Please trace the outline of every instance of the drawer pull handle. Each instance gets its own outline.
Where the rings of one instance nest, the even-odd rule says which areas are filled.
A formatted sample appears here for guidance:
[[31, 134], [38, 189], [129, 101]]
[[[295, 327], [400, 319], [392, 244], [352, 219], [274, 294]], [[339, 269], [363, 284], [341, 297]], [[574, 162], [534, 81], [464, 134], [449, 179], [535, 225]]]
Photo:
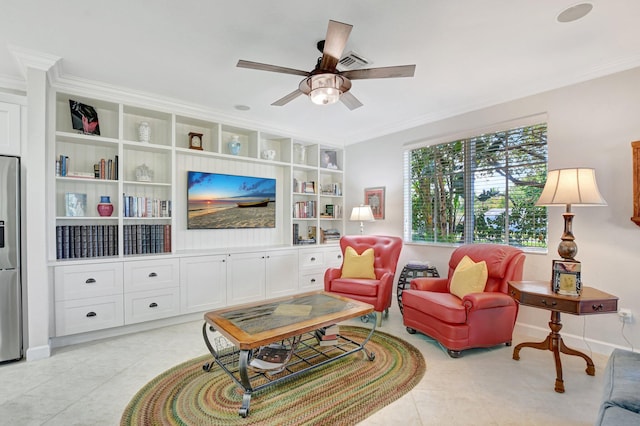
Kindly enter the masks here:
[[96, 283], [96, 280], [93, 278], [89, 278], [84, 282], [87, 284], [91, 284]]
[[156, 302], [152, 302], [149, 306], [150, 308], [154, 308], [158, 307], [158, 304]]
[[312, 261], [316, 261], [316, 258], [315, 257], [311, 257], [310, 260], [310, 261], [314, 262]]
[[153, 278], [153, 277], [157, 277], [157, 273], [153, 272], [149, 273], [148, 277]]
[[310, 283], [315, 283], [316, 281], [315, 277], [314, 279], [313, 277], [310, 281], [312, 282]]
[[95, 317], [98, 315], [95, 312], [91, 311], [90, 313], [89, 311], [86, 315], [86, 317], [90, 318], [91, 317]]
[[604, 308], [603, 304], [595, 305], [596, 304], [592, 305], [592, 309], [595, 311], [602, 311]]
[[551, 301], [553, 302], [549, 303], [545, 300], [543, 300], [545, 299], [541, 300], [541, 303], [546, 306], [554, 306], [558, 303], [555, 301]]

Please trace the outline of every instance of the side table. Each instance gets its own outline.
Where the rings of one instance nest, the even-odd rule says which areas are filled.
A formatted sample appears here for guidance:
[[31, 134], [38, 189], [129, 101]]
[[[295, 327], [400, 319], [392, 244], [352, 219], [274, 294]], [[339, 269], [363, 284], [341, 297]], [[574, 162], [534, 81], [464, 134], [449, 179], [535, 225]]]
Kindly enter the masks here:
[[410, 283], [413, 278], [422, 277], [439, 277], [439, 273], [435, 267], [429, 266], [427, 262], [419, 262], [411, 262], [405, 265], [399, 277], [397, 285], [397, 299], [400, 312], [403, 313], [402, 296], [402, 292]]
[[561, 312], [577, 315], [585, 315], [617, 312], [618, 297], [612, 295], [590, 287], [583, 286], [581, 296], [567, 296], [554, 293], [551, 289], [550, 281], [509, 281], [509, 293], [519, 304], [545, 309], [551, 311], [551, 321], [548, 323], [551, 331], [543, 342], [527, 342], [518, 344], [513, 350], [513, 360], [520, 360], [519, 352], [523, 347], [530, 347], [536, 349], [552, 351], [554, 355], [556, 371], [555, 391], [561, 393], [565, 391], [563, 380], [560, 353], [582, 357], [587, 363], [586, 373], [591, 376], [595, 375], [595, 367], [591, 358], [582, 352], [570, 348], [565, 345], [560, 334], [562, 326], [560, 316]]

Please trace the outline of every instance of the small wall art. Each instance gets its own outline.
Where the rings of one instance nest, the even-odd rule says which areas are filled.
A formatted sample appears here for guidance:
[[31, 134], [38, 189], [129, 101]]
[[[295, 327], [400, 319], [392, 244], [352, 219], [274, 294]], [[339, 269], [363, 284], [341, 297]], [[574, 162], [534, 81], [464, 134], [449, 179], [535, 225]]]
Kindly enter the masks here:
[[368, 205], [371, 207], [373, 214], [375, 220], [380, 220], [385, 218], [385, 187], [372, 187], [370, 188], [365, 188], [364, 193], [364, 204]]
[[321, 167], [329, 169], [339, 170], [339, 167], [337, 159], [337, 152], [334, 150], [321, 150], [321, 158], [320, 156]]
[[73, 100], [69, 100], [72, 123], [73, 130], [79, 130], [85, 134], [94, 135], [100, 135], [99, 121], [97, 112], [93, 107]]

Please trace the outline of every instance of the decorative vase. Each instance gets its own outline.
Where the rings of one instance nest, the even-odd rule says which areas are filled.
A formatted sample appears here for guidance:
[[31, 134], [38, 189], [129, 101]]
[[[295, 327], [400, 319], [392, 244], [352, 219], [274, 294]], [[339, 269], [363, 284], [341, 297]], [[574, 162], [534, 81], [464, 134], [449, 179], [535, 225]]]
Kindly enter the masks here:
[[138, 130], [138, 138], [140, 142], [144, 142], [146, 143], [150, 142], [150, 136], [151, 130], [149, 125], [148, 122], [143, 121], [139, 123]]
[[294, 143], [294, 158], [296, 163], [299, 164], [306, 164], [306, 147], [300, 144], [296, 143], [295, 145]]
[[230, 153], [234, 155], [238, 155], [240, 152], [241, 147], [241, 143], [238, 139], [238, 136], [235, 135], [231, 137], [233, 138], [228, 143], [228, 145]]
[[109, 196], [101, 196], [100, 201], [97, 206], [97, 210], [99, 215], [102, 216], [111, 216], [113, 212], [114, 208]]

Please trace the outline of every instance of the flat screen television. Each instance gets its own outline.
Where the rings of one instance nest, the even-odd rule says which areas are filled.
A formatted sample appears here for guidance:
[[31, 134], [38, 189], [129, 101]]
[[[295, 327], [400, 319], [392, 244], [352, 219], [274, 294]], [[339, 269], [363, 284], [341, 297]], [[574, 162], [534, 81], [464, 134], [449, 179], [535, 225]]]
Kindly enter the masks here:
[[188, 207], [187, 229], [227, 229], [250, 228], [275, 228], [276, 220], [275, 210], [276, 194], [276, 180], [272, 178], [267, 178], [204, 172], [188, 171], [187, 203]]

